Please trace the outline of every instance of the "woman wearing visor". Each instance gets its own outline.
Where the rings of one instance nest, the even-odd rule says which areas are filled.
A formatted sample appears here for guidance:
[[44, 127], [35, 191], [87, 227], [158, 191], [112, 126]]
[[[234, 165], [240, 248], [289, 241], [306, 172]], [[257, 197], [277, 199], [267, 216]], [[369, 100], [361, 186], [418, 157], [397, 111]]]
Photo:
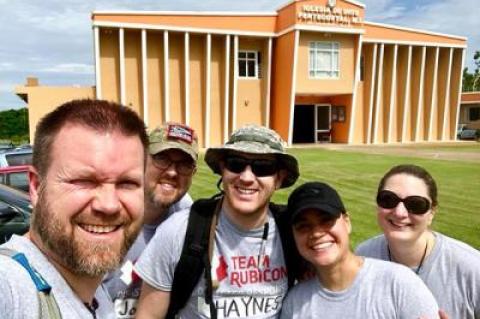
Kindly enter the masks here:
[[437, 211], [438, 204], [436, 183], [430, 174], [421, 167], [413, 165], [398, 165], [389, 170], [380, 181], [376, 198], [378, 223], [384, 233], [361, 243], [355, 251], [359, 255], [386, 260], [402, 264], [408, 267], [420, 277], [431, 291], [436, 299], [440, 308], [451, 318], [474, 319], [480, 319], [480, 252], [464, 243], [431, 230], [430, 227]]

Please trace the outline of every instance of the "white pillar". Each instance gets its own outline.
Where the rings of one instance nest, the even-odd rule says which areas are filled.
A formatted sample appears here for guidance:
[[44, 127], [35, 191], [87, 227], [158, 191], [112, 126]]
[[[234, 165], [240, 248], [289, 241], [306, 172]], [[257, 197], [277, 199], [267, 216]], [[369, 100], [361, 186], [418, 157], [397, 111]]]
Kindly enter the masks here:
[[168, 31], [164, 31], [163, 33], [164, 47], [164, 106], [165, 122], [170, 121], [170, 115], [169, 94], [170, 96], [169, 87], [169, 36]]
[[446, 136], [447, 116], [449, 115], [450, 109], [450, 100], [451, 80], [452, 68], [453, 52], [453, 48], [449, 48], [448, 64], [447, 79], [445, 96], [444, 105], [444, 110], [442, 128], [441, 137], [440, 137], [442, 141], [447, 140]]
[[238, 35], [234, 35], [234, 49], [233, 51], [234, 57], [233, 61], [234, 65], [234, 70], [232, 94], [232, 131], [236, 130], [237, 108], [237, 92], [238, 70], [238, 54], [239, 40]]
[[141, 42], [142, 64], [142, 78], [143, 100], [143, 119], [146, 126], [148, 127], [149, 123], [149, 116], [148, 93], [148, 71], [147, 48], [147, 31], [144, 29], [142, 29], [141, 34]]
[[190, 56], [189, 33], [185, 31], [184, 38], [184, 65], [185, 71], [184, 69], [185, 87], [184, 95], [185, 103], [185, 123], [190, 126], [190, 61]]
[[227, 142], [229, 137], [229, 100], [230, 94], [229, 96], [230, 64], [230, 35], [226, 35], [225, 40], [225, 68], [224, 72], [225, 82], [224, 107], [224, 134], [223, 138], [224, 142]]
[[377, 81], [376, 107], [374, 126], [374, 130], [373, 143], [376, 144], [378, 143], [378, 130], [379, 122], [381, 119], [379, 117], [379, 109], [383, 106], [379, 103], [382, 101], [383, 103], [383, 98], [380, 98], [381, 95], [383, 95], [383, 70], [384, 50], [384, 46], [383, 42], [380, 46], [379, 67]]
[[356, 100], [358, 85], [360, 81], [360, 65], [361, 61], [362, 41], [362, 35], [359, 35], [357, 46], [357, 50], [355, 74], [354, 79], [353, 85], [352, 106], [351, 104], [352, 110], [350, 118], [350, 125], [348, 139], [348, 144], [353, 144], [353, 138], [355, 130], [355, 119], [357, 111], [357, 104]]
[[[404, 86], [405, 84], [405, 89], [404, 91], [405, 93], [403, 110], [402, 131], [401, 141], [404, 142], [406, 141], [407, 123], [408, 116], [411, 111], [410, 91], [411, 87], [410, 82], [411, 84], [411, 72], [412, 50], [412, 46], [410, 45], [408, 46], [407, 67], [407, 72], [405, 81]], [[410, 127], [413, 127], [413, 123], [410, 123]]]
[[377, 52], [378, 44], [374, 44], [373, 50], [372, 65], [372, 71], [370, 75], [371, 76], [370, 81], [371, 85], [370, 92], [369, 107], [367, 131], [367, 137], [366, 141], [368, 145], [372, 143], [372, 133], [373, 111], [374, 106], [375, 88], [376, 73], [377, 57]]
[[438, 71], [439, 51], [439, 47], [436, 47], [435, 51], [434, 70], [433, 78], [432, 93], [430, 104], [430, 115], [429, 122], [428, 135], [427, 140], [430, 141], [432, 140], [432, 134], [434, 119], [434, 115], [436, 112], [438, 104], [437, 96], [438, 94]]
[[294, 39], [294, 51], [293, 58], [292, 77], [292, 81], [290, 101], [290, 115], [289, 122], [288, 141], [288, 145], [292, 145], [293, 135], [293, 128], [295, 103], [296, 83], [296, 75], [298, 55], [298, 50], [300, 34], [300, 30], [295, 30]]
[[94, 40], [95, 62], [95, 68], [96, 90], [96, 98], [98, 99], [102, 99], [102, 94], [101, 73], [101, 67], [100, 46], [100, 38], [99, 27], [95, 25], [94, 30]]
[[[460, 107], [462, 88], [462, 74], [460, 77], [458, 93], [457, 100], [456, 98], [457, 104], [455, 127], [455, 132], [459, 131], [458, 130], [459, 119], [460, 113]], [[464, 49], [462, 49], [462, 57], [461, 68], [461, 72], [463, 72], [464, 67], [466, 50]], [[455, 134], [455, 140], [456, 138], [456, 132]]]
[[396, 88], [397, 80], [396, 82], [397, 72], [397, 64], [398, 46], [396, 43], [394, 46], [394, 51], [392, 65], [392, 76], [390, 90], [390, 94], [389, 117], [389, 121], [388, 130], [387, 143], [391, 143], [392, 141], [392, 136], [391, 138], [393, 124], [395, 120], [396, 110], [397, 109], [395, 97], [396, 97]]
[[206, 41], [206, 69], [205, 102], [206, 109], [205, 120], [205, 137], [204, 142], [205, 148], [209, 148], [210, 144], [211, 108], [211, 50], [211, 34], [207, 34]]
[[119, 42], [120, 62], [119, 60], [120, 66], [120, 103], [123, 105], [127, 104], [126, 103], [125, 80], [125, 55], [124, 34], [124, 29], [120, 27], [119, 32]]
[[265, 121], [264, 125], [267, 127], [270, 127], [270, 118], [271, 102], [270, 98], [271, 92], [271, 74], [272, 62], [271, 64], [272, 58], [272, 39], [271, 36], [268, 40], [268, 44], [267, 59], [263, 59], [265, 60], [267, 64], [266, 87], [266, 95], [265, 99], [266, 103], [265, 108], [266, 106], [265, 113]]
[[419, 135], [420, 123], [421, 117], [420, 115], [424, 112], [423, 109], [424, 82], [425, 74], [426, 49], [425, 45], [422, 49], [422, 58], [421, 62], [420, 79], [420, 86], [419, 95], [417, 103], [416, 132], [415, 137], [415, 141], [418, 142], [420, 138]]

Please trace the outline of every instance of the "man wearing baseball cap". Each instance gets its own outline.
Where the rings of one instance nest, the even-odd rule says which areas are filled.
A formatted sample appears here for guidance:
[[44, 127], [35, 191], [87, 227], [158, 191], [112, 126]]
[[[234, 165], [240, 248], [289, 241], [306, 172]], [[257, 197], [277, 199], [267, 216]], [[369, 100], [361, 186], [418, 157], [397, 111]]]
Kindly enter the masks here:
[[438, 307], [434, 297], [419, 277], [406, 267], [385, 261], [357, 256], [350, 249], [351, 220], [337, 191], [323, 182], [307, 182], [293, 191], [288, 200], [288, 209], [291, 214], [291, 221], [295, 242], [300, 255], [313, 266], [316, 276], [297, 285], [290, 291], [283, 305], [281, 317], [286, 319], [315, 318], [370, 318], [374, 319], [387, 318], [438, 318]]
[[[275, 190], [293, 185], [299, 176], [297, 159], [285, 152], [282, 139], [276, 132], [265, 127], [249, 125], [236, 130], [225, 145], [207, 150], [205, 160], [213, 172], [221, 176], [222, 195], [212, 200], [211, 210], [203, 213], [213, 214], [213, 222], [206, 227], [210, 232], [209, 247], [205, 269], [202, 276], [196, 281], [184, 304], [172, 313], [169, 307], [178, 300], [172, 295], [176, 288], [173, 284], [177, 275], [176, 271], [185, 242], [190, 235], [187, 231], [189, 220], [189, 211], [176, 214], [163, 223], [135, 266], [135, 270], [144, 281], [138, 311], [138, 318], [162, 318], [177, 315], [182, 318], [254, 318], [276, 318], [280, 312], [281, 304], [290, 283], [289, 258], [285, 236], [279, 231], [281, 223], [277, 213], [278, 206], [269, 203]], [[198, 206], [196, 201], [190, 211], [191, 215]]]
[[145, 211], [144, 224], [141, 232], [129, 251], [120, 269], [106, 278], [104, 282], [114, 303], [117, 318], [134, 318], [141, 287], [141, 280], [133, 271], [133, 265], [136, 261], [154, 234], [157, 228], [163, 221], [174, 213], [189, 208], [193, 202], [187, 192], [192, 183], [192, 178], [196, 171], [196, 164], [198, 156], [198, 139], [193, 129], [188, 126], [178, 123], [168, 122], [163, 125], [154, 129], [149, 135], [149, 155], [147, 161], [145, 176]]

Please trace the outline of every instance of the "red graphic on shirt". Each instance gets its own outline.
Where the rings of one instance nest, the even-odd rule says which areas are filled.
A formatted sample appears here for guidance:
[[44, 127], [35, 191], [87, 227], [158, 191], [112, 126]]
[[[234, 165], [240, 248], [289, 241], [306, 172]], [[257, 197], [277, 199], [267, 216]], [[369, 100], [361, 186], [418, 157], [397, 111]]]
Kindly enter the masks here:
[[228, 272], [227, 270], [228, 266], [223, 256], [220, 256], [219, 259], [219, 264], [217, 268], [216, 269], [217, 280], [220, 281], [221, 281], [227, 277], [228, 276]]
[[141, 279], [137, 273], [133, 270], [132, 271], [131, 276], [132, 280], [132, 283], [135, 283], [141, 280]]

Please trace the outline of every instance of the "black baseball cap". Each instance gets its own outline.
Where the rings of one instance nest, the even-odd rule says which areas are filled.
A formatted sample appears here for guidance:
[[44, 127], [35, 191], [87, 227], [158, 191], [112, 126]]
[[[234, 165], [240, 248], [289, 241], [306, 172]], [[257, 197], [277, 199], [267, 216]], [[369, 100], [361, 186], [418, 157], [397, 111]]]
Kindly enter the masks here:
[[320, 213], [328, 215], [333, 219], [340, 217], [342, 213], [346, 213], [346, 210], [340, 197], [336, 190], [327, 184], [320, 182], [308, 182], [295, 189], [288, 198], [288, 210], [291, 215], [291, 222], [293, 223], [300, 213], [307, 209], [316, 209]]

